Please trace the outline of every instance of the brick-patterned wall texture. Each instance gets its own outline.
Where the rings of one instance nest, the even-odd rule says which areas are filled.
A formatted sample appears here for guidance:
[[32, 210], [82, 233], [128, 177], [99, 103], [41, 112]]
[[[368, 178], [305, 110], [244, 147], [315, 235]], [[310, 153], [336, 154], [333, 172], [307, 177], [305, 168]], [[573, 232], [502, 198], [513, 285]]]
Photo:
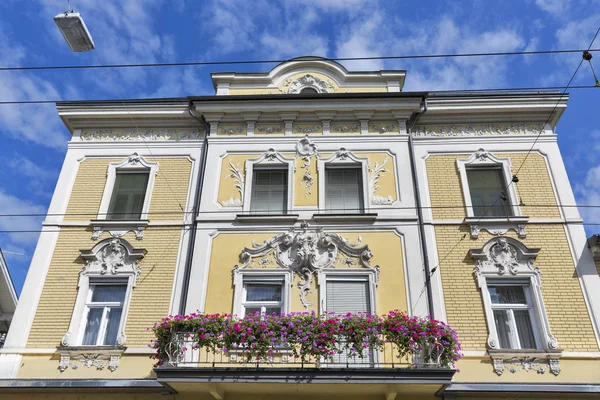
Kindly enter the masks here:
[[[156, 158], [148, 157], [147, 161], [159, 163], [159, 170], [155, 180], [148, 216], [149, 220], [183, 220], [182, 208], [185, 209], [192, 163], [188, 158]], [[66, 213], [65, 220], [69, 221], [96, 220], [106, 183], [106, 174], [109, 163], [122, 161], [124, 158], [90, 158], [81, 162], [76, 179], [73, 186]]]
[[[519, 239], [515, 232], [511, 230], [505, 235], [521, 241], [530, 248], [541, 248], [540, 252], [534, 264], [541, 270], [543, 299], [545, 304], [551, 330], [563, 350], [576, 352], [589, 351], [599, 351], [596, 340], [563, 226], [559, 224], [527, 224], [527, 239]], [[488, 332], [486, 323], [481, 294], [473, 275], [474, 261], [469, 255], [469, 249], [480, 248], [494, 236], [482, 230], [477, 240], [470, 239], [468, 227], [455, 225], [436, 226], [435, 230], [439, 260], [445, 258], [440, 267], [448, 323], [459, 332], [460, 339], [465, 350], [485, 350]], [[452, 249], [464, 234], [466, 238]]]
[[[538, 153], [531, 153], [525, 161], [526, 153], [492, 153], [499, 158], [510, 158], [513, 174], [523, 164], [518, 176], [520, 181], [514, 185], [520, 204], [521, 214], [534, 218], [561, 218], [548, 169], [544, 157]], [[456, 160], [468, 158], [471, 154], [439, 155], [432, 155], [426, 159], [426, 170], [429, 187], [433, 219], [461, 219], [466, 218], [465, 205], [460, 177], [457, 166]]]
[[[133, 233], [128, 233], [123, 237], [135, 248], [145, 248], [147, 253], [140, 263], [142, 271], [133, 290], [126, 326], [127, 347], [145, 347], [152, 338], [152, 334], [145, 329], [169, 313], [172, 289], [181, 233], [180, 229], [159, 227], [155, 228], [149, 227], [145, 232], [143, 240], [138, 241]], [[78, 228], [62, 228], [57, 242], [28, 340], [28, 347], [57, 347], [62, 337], [68, 330], [77, 294], [78, 273], [85, 264], [79, 255], [79, 249], [90, 249], [98, 242], [91, 240], [91, 230]], [[105, 233], [98, 240], [102, 240], [110, 236]]]

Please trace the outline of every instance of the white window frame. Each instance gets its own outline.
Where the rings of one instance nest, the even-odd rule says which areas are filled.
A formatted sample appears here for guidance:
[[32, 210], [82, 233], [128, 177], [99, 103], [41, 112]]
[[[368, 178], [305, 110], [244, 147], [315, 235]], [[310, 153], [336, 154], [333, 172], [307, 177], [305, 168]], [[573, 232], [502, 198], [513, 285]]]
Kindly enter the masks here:
[[278, 269], [262, 269], [258, 270], [250, 269], [236, 269], [234, 272], [234, 291], [233, 314], [241, 318], [245, 315], [246, 300], [245, 282], [251, 282], [258, 283], [273, 282], [277, 281], [282, 283], [282, 314], [286, 314], [290, 312], [291, 296], [291, 287], [293, 280], [293, 274], [290, 270], [286, 271]]
[[[126, 341], [125, 329], [132, 293], [141, 270], [138, 264], [146, 253], [146, 249], [135, 249], [126, 241], [122, 239], [116, 239], [111, 237], [96, 244], [92, 250], [81, 250], [81, 256], [87, 261], [86, 265], [80, 272], [78, 284], [78, 291], [68, 331], [63, 337], [61, 343], [62, 347], [76, 347], [81, 346], [87, 320], [88, 304], [91, 299], [91, 288], [97, 281], [108, 285], [126, 283], [127, 287], [122, 307], [122, 312], [117, 340], [117, 346], [124, 346]], [[102, 260], [104, 250], [115, 240], [126, 249], [120, 265], [113, 270], [109, 267], [105, 267], [106, 263]], [[91, 346], [95, 347], [111, 347], [109, 346]]]
[[[327, 167], [337, 167], [341, 168], [346, 167], [357, 167], [361, 168], [362, 175], [363, 213], [368, 213], [371, 205], [371, 200], [370, 191], [368, 185], [368, 158], [360, 157], [356, 157], [352, 152], [348, 151], [344, 148], [341, 148], [326, 159], [318, 159], [318, 166], [319, 196], [318, 200], [319, 208], [319, 212], [328, 212], [326, 205], [326, 187], [325, 183]], [[339, 212], [333, 212], [333, 214], [337, 214]], [[341, 210], [339, 213], [343, 213]]]
[[371, 309], [368, 313], [372, 314], [376, 314], [377, 310], [376, 297], [376, 293], [378, 282], [378, 274], [376, 270], [360, 269], [337, 268], [335, 269], [328, 269], [319, 271], [318, 276], [320, 313], [323, 313], [327, 311], [327, 304], [326, 300], [327, 296], [327, 290], [326, 288], [328, 280], [337, 281], [357, 281], [368, 282]]
[[[103, 311], [97, 337], [96, 343], [90, 346], [106, 346], [98, 343], [106, 334], [106, 329], [108, 324], [107, 309], [114, 307], [120, 307], [122, 310], [119, 324], [118, 335], [123, 331], [121, 328], [125, 321], [125, 303], [129, 290], [129, 280], [110, 279], [104, 280], [94, 280], [88, 283], [88, 294], [86, 300], [84, 313], [82, 317], [77, 340], [77, 343], [83, 345], [83, 341], [88, 320], [89, 313], [91, 308], [103, 308]], [[97, 286], [114, 286], [116, 285], [125, 287], [125, 295], [122, 303], [118, 302], [92, 302], [93, 292]]]
[[244, 213], [249, 213], [251, 208], [252, 195], [253, 173], [255, 167], [267, 169], [270, 167], [274, 169], [287, 169], [287, 209], [284, 211], [289, 214], [293, 209], [293, 197], [295, 158], [287, 158], [283, 156], [278, 152], [271, 148], [259, 157], [254, 159], [247, 159], [245, 165], [245, 174], [244, 199], [242, 209]]
[[[541, 340], [539, 336], [540, 331], [537, 319], [537, 314], [533, 305], [530, 282], [530, 280], [506, 279], [500, 280], [491, 280], [487, 282], [486, 296], [490, 296], [490, 303], [492, 318], [495, 310], [507, 311], [508, 318], [511, 329], [509, 339], [511, 348], [501, 348], [501, 350], [532, 350], [539, 349]], [[489, 289], [490, 286], [497, 286], [520, 287], [524, 290], [526, 304], [496, 304], [491, 301], [491, 295]], [[532, 327], [535, 345], [534, 349], [528, 348], [523, 348], [520, 343], [516, 321], [514, 317], [514, 310], [525, 310], [529, 311], [529, 315]], [[499, 344], [499, 341], [494, 317], [494, 327]]]
[[510, 158], [499, 158], [488, 152], [483, 149], [479, 150], [466, 159], [457, 159], [457, 165], [461, 181], [467, 216], [470, 218], [478, 218], [474, 213], [469, 185], [468, 181], [467, 170], [480, 168], [484, 169], [493, 168], [501, 168], [505, 184], [507, 185], [506, 194], [510, 203], [510, 208], [513, 214], [507, 217], [516, 217], [521, 216], [515, 185], [509, 183], [512, 181], [511, 166]]
[[148, 213], [150, 205], [151, 197], [159, 167], [158, 162], [149, 162], [137, 153], [133, 153], [132, 155], [119, 162], [109, 163], [107, 171], [107, 179], [99, 209], [97, 217], [98, 220], [106, 220], [108, 216], [108, 212], [114, 191], [114, 187], [116, 180], [117, 173], [128, 173], [145, 172], [149, 174], [145, 197], [142, 208], [140, 220], [144, 220], [148, 219]]
[[[489, 333], [487, 343], [488, 347], [493, 350], [500, 350], [509, 352], [513, 349], [500, 349], [500, 345], [497, 332], [489, 288], [495, 284], [518, 285], [524, 282], [528, 285], [529, 298], [531, 309], [530, 317], [536, 338], [537, 349], [552, 350], [558, 349], [558, 344], [551, 332], [545, 306], [542, 298], [540, 270], [532, 265], [539, 252], [539, 249], [530, 249], [516, 239], [504, 237], [496, 237], [491, 239], [480, 249], [474, 249], [470, 250], [471, 257], [476, 259], [475, 275], [478, 286], [481, 291], [485, 315]], [[492, 258], [492, 248], [498, 240], [505, 240], [513, 251], [514, 256], [509, 259], [504, 259], [502, 263]]]

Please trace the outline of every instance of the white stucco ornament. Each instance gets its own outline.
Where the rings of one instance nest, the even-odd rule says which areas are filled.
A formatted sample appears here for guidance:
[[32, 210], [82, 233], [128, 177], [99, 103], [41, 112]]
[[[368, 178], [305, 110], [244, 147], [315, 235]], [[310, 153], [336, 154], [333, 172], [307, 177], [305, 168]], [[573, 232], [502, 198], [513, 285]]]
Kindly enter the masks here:
[[310, 291], [313, 277], [320, 271], [338, 266], [345, 267], [356, 265], [369, 269], [375, 273], [375, 281], [377, 282], [380, 269], [378, 265], [370, 266], [370, 260], [373, 256], [367, 245], [360, 246], [360, 240], [352, 244], [336, 233], [326, 232], [319, 228], [313, 230], [309, 229], [308, 223], [304, 222], [299, 231], [292, 229], [288, 232], [279, 234], [267, 240], [261, 245], [254, 243], [251, 248], [245, 247], [240, 256], [241, 265], [236, 265], [233, 270], [234, 274], [243, 269], [260, 266], [273, 260], [278, 268], [287, 269], [300, 275], [302, 279], [298, 284], [301, 300], [306, 309], [312, 304], [305, 298]]
[[334, 86], [331, 80], [326, 81], [314, 76], [310, 74], [307, 74], [303, 76], [294, 80], [289, 78], [283, 82], [282, 89], [283, 92], [287, 87], [287, 94], [296, 94], [300, 93], [302, 89], [309, 88], [316, 90], [319, 93], [329, 93], [334, 91]]

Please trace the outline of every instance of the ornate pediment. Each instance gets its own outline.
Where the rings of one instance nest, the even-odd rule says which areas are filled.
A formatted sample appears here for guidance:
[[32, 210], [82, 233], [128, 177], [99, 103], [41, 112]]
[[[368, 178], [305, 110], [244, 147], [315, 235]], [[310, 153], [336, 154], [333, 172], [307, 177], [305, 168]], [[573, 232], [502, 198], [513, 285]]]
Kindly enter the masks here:
[[305, 221], [299, 231], [292, 229], [288, 232], [279, 234], [265, 241], [261, 244], [254, 243], [251, 248], [245, 247], [240, 256], [241, 264], [234, 267], [234, 273], [244, 269], [275, 267], [289, 270], [300, 275], [302, 279], [298, 284], [303, 305], [307, 308], [312, 304], [306, 300], [306, 295], [310, 292], [313, 276], [324, 270], [334, 268], [367, 268], [375, 273], [375, 283], [378, 279], [379, 265], [371, 266], [370, 261], [373, 255], [367, 245], [360, 245], [360, 239], [355, 243], [350, 243], [338, 234], [324, 231], [320, 228], [309, 229], [309, 225]]
[[80, 275], [114, 275], [121, 274], [126, 276], [133, 275], [133, 285], [135, 285], [135, 281], [141, 270], [139, 263], [146, 253], [146, 249], [134, 249], [126, 240], [118, 238], [109, 238], [100, 242], [91, 250], [80, 250], [81, 257], [87, 262], [80, 272]]
[[477, 277], [482, 274], [511, 275], [516, 275], [522, 272], [533, 272], [539, 275], [539, 270], [532, 264], [539, 253], [539, 249], [530, 249], [517, 240], [510, 238], [501, 236], [493, 238], [489, 241], [480, 249], [471, 249], [470, 254], [476, 261], [475, 273]]
[[323, 80], [318, 77], [311, 74], [306, 74], [294, 80], [290, 78], [284, 81], [283, 85], [281, 90], [285, 92], [287, 87], [287, 94], [296, 94], [301, 93], [302, 89], [309, 88], [314, 89], [318, 93], [326, 93], [333, 92], [335, 88], [334, 83], [330, 80]]

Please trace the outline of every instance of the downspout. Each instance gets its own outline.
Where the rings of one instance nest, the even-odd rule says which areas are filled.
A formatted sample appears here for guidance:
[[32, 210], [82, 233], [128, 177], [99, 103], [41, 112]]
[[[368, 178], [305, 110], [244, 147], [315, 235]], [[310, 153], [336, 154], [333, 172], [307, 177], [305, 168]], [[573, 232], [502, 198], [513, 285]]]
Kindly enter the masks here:
[[188, 113], [202, 125], [204, 129], [204, 138], [195, 195], [195, 200], [192, 212], [192, 220], [190, 230], [189, 240], [184, 271], [181, 296], [179, 306], [178, 314], [184, 314], [187, 302], [194, 250], [198, 220], [198, 212], [200, 209], [201, 199], [206, 167], [208, 151], [208, 138], [210, 134], [210, 126], [206, 121], [203, 115], [197, 117], [192, 110], [193, 102], [189, 100], [188, 109]]
[[427, 112], [427, 96], [423, 96], [421, 109], [408, 122], [407, 127], [410, 159], [414, 192], [418, 217], [419, 233], [422, 251], [425, 277], [425, 283], [427, 294], [428, 309], [429, 315], [435, 319], [434, 313], [432, 287], [431, 289], [431, 272], [430, 267], [424, 226], [422, 205], [420, 195], [420, 191], [417, 173], [417, 167], [415, 157], [413, 137], [413, 128], [420, 119], [423, 114]]

